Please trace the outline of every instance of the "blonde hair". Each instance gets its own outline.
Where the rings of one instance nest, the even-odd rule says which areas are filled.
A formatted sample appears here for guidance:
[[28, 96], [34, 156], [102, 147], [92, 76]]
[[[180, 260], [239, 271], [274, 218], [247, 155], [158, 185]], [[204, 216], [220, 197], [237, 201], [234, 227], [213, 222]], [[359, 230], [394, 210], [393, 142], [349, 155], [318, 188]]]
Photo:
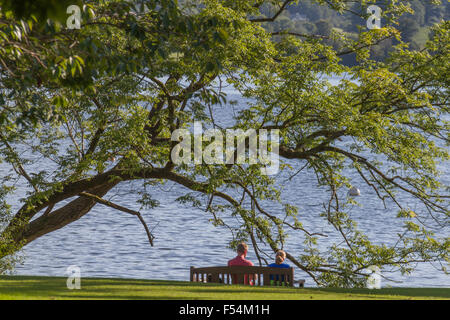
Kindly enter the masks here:
[[276, 252], [276, 255], [275, 260], [276, 264], [280, 264], [284, 262], [286, 258], [286, 253], [282, 250], [280, 250]]
[[248, 245], [246, 243], [242, 242], [237, 245], [237, 252], [241, 254], [245, 254], [248, 250]]

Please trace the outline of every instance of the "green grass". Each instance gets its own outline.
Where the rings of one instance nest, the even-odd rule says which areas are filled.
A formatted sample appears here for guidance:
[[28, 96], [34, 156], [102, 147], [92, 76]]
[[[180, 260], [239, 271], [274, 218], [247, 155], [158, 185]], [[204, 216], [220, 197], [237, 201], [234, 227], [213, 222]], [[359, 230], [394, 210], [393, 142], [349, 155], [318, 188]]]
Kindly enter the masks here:
[[245, 286], [231, 286], [174, 281], [123, 279], [91, 278], [81, 278], [81, 290], [69, 290], [66, 286], [66, 278], [58, 277], [14, 276], [0, 276], [0, 299], [162, 299], [166, 300], [175, 299], [234, 299], [238, 300], [257, 299], [280, 299], [284, 300], [305, 299], [404, 299], [450, 299], [450, 288], [387, 288], [379, 290], [360, 289], [310, 288], [251, 287]]

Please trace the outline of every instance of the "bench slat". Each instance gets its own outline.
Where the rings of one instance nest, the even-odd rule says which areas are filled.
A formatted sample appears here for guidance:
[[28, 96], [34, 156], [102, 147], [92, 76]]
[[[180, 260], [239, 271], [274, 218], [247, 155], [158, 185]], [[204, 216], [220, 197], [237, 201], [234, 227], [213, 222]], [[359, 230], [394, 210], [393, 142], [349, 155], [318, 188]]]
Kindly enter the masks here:
[[[213, 283], [236, 284], [244, 284], [246, 278], [255, 275], [253, 283], [255, 285], [271, 286], [271, 282], [277, 286], [294, 286], [294, 283], [298, 283], [300, 287], [304, 287], [305, 280], [294, 280], [294, 268], [278, 268], [254, 266], [214, 266], [212, 267], [190, 268], [190, 281], [199, 281], [199, 274], [201, 274], [201, 281], [204, 282], [206, 280]], [[261, 275], [263, 279], [261, 280]]]

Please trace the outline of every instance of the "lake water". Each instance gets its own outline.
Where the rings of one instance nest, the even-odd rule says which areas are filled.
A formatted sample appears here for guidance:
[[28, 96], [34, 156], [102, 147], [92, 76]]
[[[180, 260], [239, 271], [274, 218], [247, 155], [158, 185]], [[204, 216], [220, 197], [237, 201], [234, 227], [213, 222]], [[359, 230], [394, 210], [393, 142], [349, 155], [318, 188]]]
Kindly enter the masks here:
[[[17, 267], [16, 273], [22, 275], [35, 275], [64, 276], [68, 266], [75, 265], [79, 266], [83, 277], [110, 277], [156, 279], [189, 280], [189, 266], [226, 265], [228, 259], [235, 255], [227, 246], [231, 236], [227, 230], [213, 227], [208, 221], [211, 214], [174, 201], [186, 193], [186, 189], [170, 182], [162, 186], [153, 187], [152, 196], [160, 202], [160, 206], [152, 210], [143, 211], [143, 215], [156, 237], [154, 247], [150, 247], [144, 230], [137, 218], [101, 205], [95, 206], [92, 211], [79, 220], [61, 229], [39, 238], [25, 247], [24, 252], [26, 258], [24, 264]], [[352, 175], [352, 181], [361, 191], [361, 196], [356, 199], [362, 203], [361, 207], [355, 206], [350, 213], [362, 230], [366, 231], [370, 239], [378, 243], [391, 244], [396, 241], [395, 235], [402, 230], [400, 222], [396, 218], [396, 209], [393, 203], [387, 203], [387, 208], [380, 202], [371, 188], [365, 185], [357, 175]], [[299, 207], [299, 217], [306, 229], [327, 233], [331, 228], [324, 219], [319, 217], [323, 202], [327, 201], [329, 195], [325, 190], [315, 187], [315, 176], [312, 172], [304, 171], [291, 180], [287, 180], [287, 174], [277, 176], [283, 188], [283, 199]], [[429, 264], [418, 265], [416, 272], [406, 276], [383, 270], [383, 274], [396, 281], [383, 280], [382, 285], [418, 287], [450, 287], [450, 278]], [[141, 182], [121, 183], [106, 198], [129, 208], [140, 209], [136, 202], [139, 197], [137, 193], [141, 186]], [[285, 248], [296, 256], [301, 252], [303, 238], [298, 235], [290, 238]], [[229, 123], [233, 113], [227, 109], [217, 110], [223, 124]], [[296, 278], [306, 278], [306, 286], [315, 286], [314, 282], [301, 269], [296, 269]], [[442, 164], [440, 168], [444, 173], [442, 180], [449, 186], [449, 164]], [[321, 246], [325, 248], [339, 239], [332, 236], [321, 240]], [[228, 89], [228, 99], [243, 101], [237, 92]], [[410, 198], [403, 198], [404, 202], [413, 210], [420, 205]], [[267, 211], [276, 212], [279, 208], [270, 204]], [[0, 164], [0, 175], [5, 174], [8, 169]], [[250, 252], [248, 258], [257, 263], [254, 252]], [[438, 232], [444, 236], [448, 236], [449, 232], [448, 228]], [[39, 163], [41, 169], [51, 165], [46, 163]], [[16, 200], [13, 207], [19, 206]]]

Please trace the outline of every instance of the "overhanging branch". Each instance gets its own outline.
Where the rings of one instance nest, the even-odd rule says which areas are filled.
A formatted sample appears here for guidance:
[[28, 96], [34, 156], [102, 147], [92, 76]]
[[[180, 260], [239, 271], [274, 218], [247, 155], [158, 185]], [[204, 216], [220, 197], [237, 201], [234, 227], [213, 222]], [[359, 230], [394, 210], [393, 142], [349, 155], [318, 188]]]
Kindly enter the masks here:
[[286, 7], [292, 0], [285, 0], [278, 11], [270, 18], [259, 18], [251, 19], [248, 21], [255, 22], [271, 22], [275, 21], [278, 16], [284, 11]]
[[99, 203], [115, 209], [132, 215], [137, 216], [141, 223], [144, 227], [148, 237], [150, 245], [153, 246], [153, 241], [154, 237], [151, 233], [145, 221], [142, 217], [140, 213], [140, 212], [132, 210], [128, 208], [118, 205], [95, 195], [86, 192], [82, 192], [81, 191], [80, 196], [84, 196], [93, 199], [97, 202]]

